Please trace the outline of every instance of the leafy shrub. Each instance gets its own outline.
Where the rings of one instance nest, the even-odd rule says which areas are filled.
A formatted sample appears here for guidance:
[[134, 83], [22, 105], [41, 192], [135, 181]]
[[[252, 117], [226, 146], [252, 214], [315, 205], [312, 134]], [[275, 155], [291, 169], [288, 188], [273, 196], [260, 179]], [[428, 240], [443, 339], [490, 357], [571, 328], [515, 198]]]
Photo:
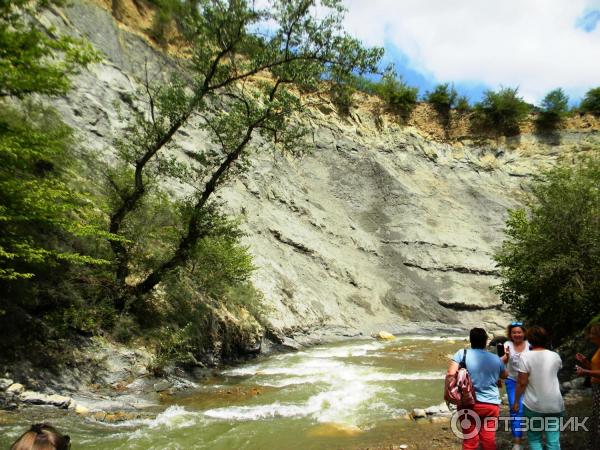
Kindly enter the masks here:
[[585, 95], [580, 105], [580, 110], [585, 113], [590, 113], [597, 116], [600, 116], [600, 87], [595, 87], [597, 88], [590, 89]]
[[475, 114], [473, 118], [475, 127], [483, 131], [492, 131], [498, 134], [509, 136], [520, 134], [520, 125], [526, 117], [531, 108], [518, 94], [518, 88], [502, 88], [496, 92], [489, 90], [484, 93], [484, 99], [475, 106]]
[[350, 112], [350, 108], [354, 105], [353, 100], [353, 96], [355, 89], [352, 85], [348, 83], [343, 83], [335, 82], [331, 84], [330, 92], [330, 96], [333, 103], [336, 107], [339, 114], [343, 116], [347, 116]]
[[541, 102], [541, 109], [536, 119], [536, 125], [543, 130], [553, 130], [558, 128], [568, 113], [568, 97], [560, 87], [548, 93]]
[[562, 165], [544, 173], [531, 187], [531, 195], [527, 203], [527, 208], [511, 211], [505, 228], [506, 239], [494, 258], [500, 269], [502, 281], [498, 288], [501, 299], [520, 317], [553, 330], [557, 342], [581, 330], [591, 318], [600, 313], [600, 228], [597, 223], [600, 211], [600, 157], [580, 160], [575, 166]]
[[437, 85], [433, 91], [426, 93], [425, 100], [429, 103], [442, 115], [447, 116], [452, 108], [456, 105], [458, 94], [454, 87], [447, 83]]
[[375, 87], [376, 92], [386, 104], [388, 109], [403, 119], [407, 119], [410, 114], [413, 110], [417, 103], [418, 92], [418, 88], [409, 86], [405, 82], [398, 78], [393, 68], [388, 68], [384, 74], [381, 80]]
[[456, 106], [455, 107], [456, 111], [462, 114], [468, 113], [471, 109], [471, 106], [467, 97], [465, 96], [459, 96], [456, 102]]

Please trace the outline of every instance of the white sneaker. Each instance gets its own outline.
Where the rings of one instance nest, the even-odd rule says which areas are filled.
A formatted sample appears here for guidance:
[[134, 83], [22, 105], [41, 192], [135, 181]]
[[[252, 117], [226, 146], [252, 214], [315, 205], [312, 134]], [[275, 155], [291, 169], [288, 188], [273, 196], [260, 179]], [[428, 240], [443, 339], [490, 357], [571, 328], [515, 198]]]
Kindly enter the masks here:
[[523, 446], [520, 444], [514, 444], [512, 448], [512, 450], [523, 450]]

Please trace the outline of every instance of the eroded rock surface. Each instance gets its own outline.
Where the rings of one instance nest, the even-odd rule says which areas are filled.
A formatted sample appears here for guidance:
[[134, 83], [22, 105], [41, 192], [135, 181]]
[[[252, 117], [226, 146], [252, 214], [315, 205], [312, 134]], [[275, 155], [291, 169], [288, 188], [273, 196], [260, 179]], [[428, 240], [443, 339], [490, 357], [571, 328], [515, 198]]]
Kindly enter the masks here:
[[[480, 324], [498, 329], [508, 319], [491, 287], [498, 283], [498, 275], [491, 256], [503, 237], [502, 231], [508, 208], [518, 207], [528, 179], [541, 168], [554, 164], [561, 155], [574, 155], [598, 148], [600, 140], [595, 132], [567, 131], [556, 137], [537, 137], [530, 133], [514, 139], [475, 141], [459, 137], [451, 143], [434, 142], [424, 130], [409, 126], [403, 127], [384, 117], [377, 126], [375, 116], [366, 108], [354, 109], [348, 118], [340, 118], [331, 107], [312, 111], [314, 143], [308, 155], [298, 159], [273, 154], [264, 148], [254, 154], [249, 172], [220, 192], [233, 214], [242, 216], [247, 238], [257, 269], [253, 280], [273, 309], [269, 318], [275, 331], [282, 333], [307, 333], [320, 329], [333, 329], [335, 334], [369, 333], [383, 329], [394, 333], [410, 327], [465, 326]], [[77, 77], [72, 94], [57, 103], [67, 121], [77, 128], [87, 149], [110, 161], [114, 152], [111, 139], [125, 126], [114, 110], [115, 103], [125, 112], [132, 107], [131, 96], [147, 60], [150, 74], [173, 61], [151, 48], [145, 40], [116, 25], [109, 13], [95, 4], [81, 1], [64, 10], [64, 16], [48, 15], [47, 20], [72, 33], [84, 35], [106, 54], [106, 60]], [[182, 149], [197, 150], [209, 145], [204, 134], [190, 125], [177, 134], [177, 143]], [[176, 195], [186, 192], [181, 185], [170, 185]]]

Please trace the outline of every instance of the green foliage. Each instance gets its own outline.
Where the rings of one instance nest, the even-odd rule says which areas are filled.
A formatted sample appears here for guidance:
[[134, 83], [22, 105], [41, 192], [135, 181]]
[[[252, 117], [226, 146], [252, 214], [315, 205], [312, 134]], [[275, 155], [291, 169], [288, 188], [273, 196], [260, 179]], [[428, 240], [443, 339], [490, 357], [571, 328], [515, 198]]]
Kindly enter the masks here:
[[[251, 256], [247, 248], [240, 245], [239, 241], [241, 233], [236, 222], [229, 219], [214, 208], [210, 218], [204, 219], [213, 224], [212, 235], [206, 237], [197, 243], [192, 256], [187, 264], [169, 273], [164, 282], [167, 302], [152, 303], [147, 320], [158, 335], [152, 340], [158, 344], [157, 353], [152, 369], [159, 372], [169, 363], [194, 364], [199, 360], [215, 345], [219, 346], [220, 340], [224, 340], [223, 345], [229, 345], [250, 328], [255, 327], [264, 322], [265, 309], [260, 292], [256, 290], [250, 281], [250, 277], [254, 269]], [[221, 336], [225, 333], [232, 333], [233, 326], [235, 336]], [[229, 324], [222, 318], [230, 314]]]
[[471, 106], [467, 97], [465, 96], [459, 96], [457, 100], [456, 101], [456, 105], [455, 107], [456, 111], [462, 114], [468, 113], [471, 109]]
[[393, 67], [389, 67], [385, 72], [380, 82], [375, 85], [375, 91], [382, 99], [390, 110], [404, 120], [407, 119], [417, 103], [418, 92], [418, 88], [409, 86], [403, 81], [399, 79]]
[[[322, 0], [324, 15], [311, 14], [316, 4], [302, 0], [273, 2], [263, 9], [248, 1], [226, 2], [211, 0], [203, 2], [182, 2], [177, 18], [181, 38], [191, 53], [185, 80], [175, 78], [158, 86], [146, 85], [137, 102], [149, 105], [148, 110], [135, 112], [126, 133], [117, 139], [120, 159], [120, 169], [108, 179], [114, 192], [109, 229], [132, 243], [114, 242], [112, 247], [118, 263], [117, 281], [124, 296], [118, 300], [119, 308], [137, 301], [148, 293], [172, 271], [183, 266], [194, 258], [197, 244], [213, 234], [211, 226], [204, 222], [213, 206], [212, 196], [223, 184], [246, 170], [250, 152], [264, 148], [253, 145], [257, 134], [280, 151], [298, 154], [310, 148], [306, 140], [308, 130], [296, 118], [307, 111], [298, 92], [313, 91], [324, 79], [332, 80], [343, 89], [340, 93], [348, 101], [346, 88], [354, 76], [375, 70], [382, 53], [382, 49], [366, 49], [355, 39], [345, 33], [342, 26], [344, 8], [340, 0]], [[180, 234], [173, 249], [166, 245], [162, 254], [148, 264], [141, 281], [132, 286], [126, 282], [131, 271], [140, 273], [140, 252], [148, 254], [149, 241], [141, 242], [140, 233], [128, 230], [139, 210], [146, 208], [147, 198], [153, 195], [159, 181], [168, 177], [192, 187], [192, 193], [183, 201], [188, 211], [177, 217], [181, 225], [169, 225]], [[200, 120], [214, 145], [187, 154], [195, 163], [182, 163], [174, 157], [177, 131], [193, 116]], [[157, 0], [157, 4], [167, 12], [173, 2]], [[254, 75], [266, 73], [270, 76], [249, 81]], [[262, 32], [267, 22], [269, 33]]]
[[98, 55], [87, 44], [69, 37], [58, 36], [54, 30], [41, 29], [31, 14], [52, 2], [29, 2], [15, 0], [0, 3], [0, 98], [0, 138], [0, 290], [0, 329], [5, 347], [22, 348], [42, 342], [56, 342], [73, 331], [88, 333], [110, 322], [114, 316], [113, 308], [95, 300], [108, 293], [106, 272], [110, 258], [104, 243], [115, 237], [104, 231], [104, 219], [82, 177], [83, 169], [77, 163], [73, 133], [53, 109], [31, 100], [31, 94], [46, 95], [64, 94], [69, 87], [69, 77], [83, 65], [98, 59]]
[[516, 314], [530, 322], [542, 325], [553, 331], [557, 342], [581, 330], [593, 316], [600, 313], [600, 204], [600, 158], [596, 157], [582, 160], [573, 166], [562, 165], [544, 173], [532, 186], [532, 192], [526, 209], [511, 211], [505, 230], [507, 238], [494, 257], [501, 271], [502, 281], [498, 289], [501, 298]]
[[71, 131], [58, 117], [54, 111], [31, 103], [24, 103], [22, 112], [5, 104], [0, 115], [0, 221], [4, 227], [0, 240], [0, 279], [12, 280], [33, 277], [37, 271], [50, 269], [61, 262], [85, 264], [102, 264], [106, 261], [65, 248], [60, 242], [77, 236], [98, 235], [105, 237], [105, 233], [94, 227], [92, 222], [96, 215], [84, 197], [69, 186], [65, 180], [70, 176], [68, 162], [70, 158]]
[[336, 107], [340, 115], [345, 116], [349, 115], [350, 111], [350, 108], [354, 105], [353, 100], [353, 95], [356, 90], [351, 83], [345, 82], [332, 82], [329, 93], [333, 103]]
[[425, 100], [429, 103], [443, 116], [448, 116], [451, 109], [455, 107], [458, 99], [458, 94], [454, 87], [448, 83], [437, 85], [433, 91], [426, 93]]
[[600, 87], [596, 87], [589, 90], [585, 95], [580, 105], [580, 110], [585, 113], [589, 113], [600, 117]]
[[85, 42], [66, 36], [52, 36], [44, 30], [38, 28], [35, 21], [25, 19], [24, 14], [29, 13], [49, 2], [29, 2], [22, 0], [12, 0], [0, 2], [0, 96], [13, 96], [20, 97], [34, 93], [52, 95], [64, 94], [70, 86], [69, 76], [75, 73], [81, 66], [98, 60], [98, 54]]
[[541, 108], [536, 119], [536, 125], [542, 130], [554, 130], [560, 127], [561, 124], [568, 113], [568, 97], [560, 87], [548, 93], [542, 101]]
[[191, 323], [187, 323], [186, 325], [180, 328], [175, 328], [166, 326], [158, 330], [153, 337], [153, 341], [156, 345], [155, 356], [149, 368], [155, 375], [159, 376], [163, 375], [164, 369], [168, 364], [189, 365], [196, 365], [197, 361], [193, 355], [194, 348], [193, 344], [194, 338], [194, 331]]
[[473, 118], [475, 127], [483, 131], [491, 131], [497, 134], [509, 136], [520, 134], [520, 125], [524, 120], [530, 110], [530, 106], [522, 98], [518, 96], [518, 88], [502, 88], [497, 92], [489, 90], [484, 93], [484, 98], [481, 102], [476, 104]]

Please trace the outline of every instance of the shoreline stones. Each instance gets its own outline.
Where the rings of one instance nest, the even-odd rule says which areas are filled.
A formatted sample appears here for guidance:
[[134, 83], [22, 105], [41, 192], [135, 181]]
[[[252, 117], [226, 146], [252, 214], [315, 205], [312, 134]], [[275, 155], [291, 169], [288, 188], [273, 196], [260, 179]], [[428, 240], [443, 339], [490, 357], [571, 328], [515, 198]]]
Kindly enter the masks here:
[[449, 420], [453, 413], [453, 412], [444, 401], [438, 405], [434, 405], [426, 408], [414, 408], [411, 413], [407, 416], [415, 421], [419, 421], [424, 419], [428, 419], [432, 422], [444, 422]]
[[33, 391], [25, 391], [20, 394], [19, 398], [23, 403], [27, 403], [35, 405], [48, 405], [63, 409], [69, 408], [74, 401], [69, 397], [64, 396], [55, 394], [48, 395]]

